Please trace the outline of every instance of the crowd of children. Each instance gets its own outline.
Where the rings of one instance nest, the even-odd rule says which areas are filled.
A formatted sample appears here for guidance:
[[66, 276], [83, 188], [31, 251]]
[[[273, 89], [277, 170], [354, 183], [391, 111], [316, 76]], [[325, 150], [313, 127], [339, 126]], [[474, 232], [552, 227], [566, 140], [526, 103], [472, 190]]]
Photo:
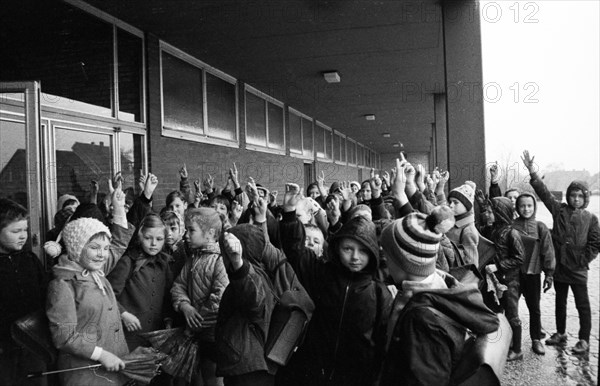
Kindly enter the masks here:
[[[503, 198], [497, 184], [498, 169], [492, 166], [489, 196], [468, 181], [445, 194], [448, 172], [433, 171], [429, 176], [420, 165], [414, 167], [401, 155], [391, 172], [372, 173], [368, 181], [334, 181], [328, 190], [322, 173], [304, 192], [299, 185], [288, 183], [280, 204], [276, 195], [252, 180], [242, 187], [235, 164], [229, 171], [227, 185], [219, 191], [210, 175], [192, 189], [185, 164], [180, 170], [180, 188], [167, 195], [164, 209], [152, 199], [159, 180], [151, 173], [142, 176], [137, 187], [139, 194], [128, 206], [119, 173], [110, 183], [110, 193], [98, 204], [97, 183], [92, 182], [89, 203], [68, 195], [61, 196], [45, 250], [54, 265], [48, 274], [36, 255], [26, 250], [28, 215], [26, 209], [7, 199], [0, 199], [0, 385], [48, 384], [45, 378], [27, 379], [25, 375], [48, 367], [61, 370], [100, 364], [100, 368], [63, 372], [49, 383], [64, 385], [124, 385], [128, 379], [120, 372], [127, 366], [122, 358], [137, 347], [150, 345], [142, 333], [180, 327], [197, 342], [199, 359], [191, 383], [195, 385], [390, 385], [449, 384], [457, 382], [455, 368], [465, 351], [465, 331], [481, 337], [499, 329], [498, 311], [505, 314], [513, 334], [507, 360], [521, 360], [521, 321], [517, 311], [521, 293], [530, 311], [530, 334], [534, 353], [545, 354], [539, 302], [542, 290], [556, 287], [556, 332], [546, 341], [547, 345], [566, 344], [566, 308], [569, 286], [573, 292], [580, 320], [579, 340], [571, 350], [577, 355], [589, 352], [591, 316], [587, 285], [587, 270], [600, 249], [600, 230], [597, 217], [586, 210], [590, 195], [585, 183], [574, 181], [567, 189], [567, 203], [557, 202], [536, 173], [532, 156], [524, 152], [523, 161], [531, 176], [531, 185], [554, 219], [552, 231], [535, 219], [537, 202], [534, 195], [509, 189]], [[35, 359], [10, 337], [12, 323], [39, 310], [45, 311], [53, 344], [58, 350], [58, 362], [49, 364]], [[273, 309], [282, 305], [306, 313], [308, 323], [293, 355], [280, 362], [271, 356]], [[486, 286], [463, 282], [458, 269], [470, 266]], [[484, 262], [479, 245], [484, 237], [494, 243], [494, 259]], [[182, 384], [181, 380], [167, 376], [154, 379], [156, 385]], [[284, 289], [295, 294], [291, 303], [282, 301]]]

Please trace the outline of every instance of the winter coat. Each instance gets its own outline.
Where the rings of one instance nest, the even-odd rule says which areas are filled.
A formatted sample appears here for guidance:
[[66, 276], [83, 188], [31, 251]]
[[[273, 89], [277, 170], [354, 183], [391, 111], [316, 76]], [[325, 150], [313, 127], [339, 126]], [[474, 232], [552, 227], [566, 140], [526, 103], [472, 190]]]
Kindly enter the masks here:
[[4, 347], [7, 351], [11, 340], [10, 329], [12, 323], [17, 319], [44, 307], [46, 299], [47, 279], [44, 269], [39, 259], [33, 252], [21, 250], [10, 254], [0, 253], [0, 347]]
[[522, 273], [538, 275], [543, 271], [546, 277], [553, 276], [556, 264], [554, 248], [550, 232], [544, 223], [536, 220], [535, 216], [537, 211], [537, 202], [535, 197], [531, 194], [527, 193], [523, 193], [517, 199], [517, 212], [520, 199], [527, 197], [533, 199], [534, 212], [532, 216], [528, 218], [520, 216], [513, 221], [513, 228], [539, 241], [539, 252], [531, 256], [525, 256], [522, 268]]
[[141, 330], [133, 332], [124, 331], [130, 351], [143, 344], [144, 340], [138, 337], [138, 333], [153, 331], [165, 328], [164, 319], [172, 316], [170, 296], [170, 290], [173, 280], [168, 261], [169, 256], [162, 252], [155, 256], [148, 256], [140, 249], [133, 249], [121, 258], [114, 269], [106, 278], [111, 284], [118, 303], [120, 313], [128, 312], [134, 315], [140, 320]]
[[535, 191], [552, 215], [553, 221], [552, 238], [554, 245], [556, 260], [556, 268], [554, 276], [555, 281], [572, 284], [583, 284], [587, 283], [589, 263], [597, 257], [600, 247], [600, 229], [597, 217], [585, 209], [589, 202], [589, 192], [586, 183], [576, 181], [572, 182], [567, 189], [567, 199], [573, 190], [577, 189], [582, 190], [585, 200], [583, 207], [576, 209], [566, 203], [559, 202], [550, 192], [537, 174], [533, 172], [530, 182]]
[[[303, 385], [314, 384], [349, 385], [369, 385], [375, 380], [382, 359], [386, 322], [392, 300], [392, 296], [384, 284], [374, 278], [377, 274], [379, 250], [376, 236], [375, 225], [362, 217], [356, 217], [344, 225], [333, 237], [330, 241], [328, 254], [330, 259], [327, 263], [320, 261], [304, 248], [303, 226], [295, 220], [295, 212], [285, 213], [281, 226], [282, 244], [286, 255], [315, 304], [315, 311], [309, 326], [305, 341], [286, 368], [290, 374], [285, 383]], [[351, 238], [365, 247], [369, 255], [368, 265], [360, 272], [354, 273], [350, 271], [341, 264], [337, 249], [340, 239]]]
[[519, 232], [512, 227], [513, 206], [509, 199], [504, 197], [496, 197], [491, 200], [495, 219], [490, 239], [495, 245], [496, 252], [495, 263], [498, 269], [498, 277], [501, 282], [505, 284], [518, 279], [520, 269], [523, 263], [525, 253], [524, 248]]
[[217, 321], [217, 317], [222, 296], [229, 282], [225, 269], [219, 246], [216, 242], [194, 250], [191, 258], [185, 261], [185, 265], [173, 284], [171, 291], [174, 310], [180, 312], [183, 304], [190, 304], [198, 311], [202, 318], [202, 326], [207, 327], [212, 327], [212, 330], [207, 332], [209, 341], [214, 339], [214, 327]]
[[253, 263], [260, 263], [267, 243], [262, 230], [249, 224], [242, 224], [228, 230], [239, 239], [242, 245], [243, 266], [236, 271], [227, 270], [229, 282], [221, 300], [216, 328], [217, 375], [226, 377], [242, 375], [258, 371], [265, 371], [272, 375], [276, 372], [277, 366], [265, 358], [264, 348], [269, 329], [270, 320], [275, 301], [272, 291], [264, 274], [259, 273], [260, 267]]
[[[64, 369], [91, 365], [99, 363], [90, 359], [95, 347], [99, 347], [119, 357], [126, 355], [128, 350], [121, 322], [118, 304], [109, 282], [104, 277], [100, 278], [107, 294], [103, 294], [91, 275], [84, 276], [82, 273], [64, 269], [59, 262], [53, 269], [54, 279], [49, 283], [46, 313], [49, 321], [52, 339], [59, 352], [57, 368]], [[71, 386], [122, 385], [127, 381], [126, 377], [117, 372], [108, 372], [101, 368], [60, 373], [61, 386]]]
[[462, 216], [456, 216], [455, 225], [445, 234], [449, 239], [457, 245], [462, 245], [469, 261], [465, 261], [466, 264], [473, 264], [478, 265], [479, 259], [478, 253], [479, 233], [475, 225], [474, 215], [472, 211], [471, 211]]
[[179, 276], [186, 262], [191, 259], [193, 255], [193, 251], [190, 247], [188, 243], [183, 238], [174, 245], [176, 246], [170, 255], [169, 263], [172, 274], [175, 279]]
[[[396, 297], [390, 321], [394, 326], [390, 326], [391, 335], [388, 339], [389, 347], [384, 361], [380, 385], [449, 385], [454, 366], [460, 358], [464, 347], [466, 328], [476, 334], [487, 334], [497, 330], [499, 325], [498, 317], [484, 305], [481, 294], [476, 287], [464, 286], [453, 277], [447, 274], [442, 276], [447, 288], [425, 290], [414, 294], [403, 308], [397, 307], [397, 303], [402, 300], [400, 295]], [[461, 328], [442, 319], [426, 307], [431, 307], [446, 315], [464, 327]]]

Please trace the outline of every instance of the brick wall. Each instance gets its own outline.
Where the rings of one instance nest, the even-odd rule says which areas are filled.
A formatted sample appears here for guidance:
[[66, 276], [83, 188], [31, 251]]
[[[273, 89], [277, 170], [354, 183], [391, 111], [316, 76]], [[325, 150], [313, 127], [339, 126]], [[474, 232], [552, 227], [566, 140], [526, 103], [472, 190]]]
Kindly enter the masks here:
[[[191, 180], [205, 178], [209, 173], [214, 179], [217, 187], [223, 187], [227, 180], [227, 174], [234, 161], [239, 173], [240, 183], [243, 185], [251, 175], [257, 182], [271, 190], [278, 190], [280, 203], [286, 182], [298, 183], [304, 189], [304, 166], [305, 160], [289, 156], [289, 135], [286, 136], [287, 155], [245, 150], [244, 126], [243, 85], [239, 86], [240, 95], [239, 102], [239, 118], [240, 148], [234, 148], [171, 138], [162, 136], [161, 119], [159, 48], [159, 43], [156, 37], [149, 35], [146, 40], [147, 47], [148, 83], [148, 150], [149, 170], [158, 176], [159, 182], [154, 199], [158, 210], [164, 205], [167, 194], [179, 188], [179, 170], [185, 162]], [[331, 163], [315, 161], [316, 176], [320, 171], [324, 171], [327, 185], [339, 180], [359, 180], [359, 168]], [[369, 169], [364, 169], [363, 177], [368, 179]]]

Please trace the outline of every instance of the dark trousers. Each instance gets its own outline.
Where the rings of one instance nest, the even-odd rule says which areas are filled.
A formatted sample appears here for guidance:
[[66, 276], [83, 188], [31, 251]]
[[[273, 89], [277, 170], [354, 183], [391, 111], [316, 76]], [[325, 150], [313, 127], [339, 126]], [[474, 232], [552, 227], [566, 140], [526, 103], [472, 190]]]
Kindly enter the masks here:
[[520, 280], [520, 289], [525, 299], [530, 315], [530, 336], [532, 340], [541, 340], [541, 313], [540, 309], [541, 287], [541, 274], [534, 275], [521, 273]]
[[568, 290], [570, 286], [574, 296], [576, 307], [578, 311], [580, 327], [579, 332], [579, 339], [589, 342], [591, 327], [591, 312], [587, 286], [587, 284], [571, 284], [559, 282], [554, 283], [556, 293], [555, 306], [555, 315], [557, 330], [559, 333], [564, 334], [566, 330], [567, 304]]
[[515, 352], [521, 352], [521, 339], [522, 331], [521, 322], [518, 313], [518, 305], [520, 294], [519, 286], [520, 286], [518, 274], [514, 274], [510, 280], [506, 280], [503, 284], [507, 285], [508, 289], [504, 293], [501, 299], [501, 305], [504, 309], [506, 318], [507, 318], [513, 332], [512, 343], [512, 350]]

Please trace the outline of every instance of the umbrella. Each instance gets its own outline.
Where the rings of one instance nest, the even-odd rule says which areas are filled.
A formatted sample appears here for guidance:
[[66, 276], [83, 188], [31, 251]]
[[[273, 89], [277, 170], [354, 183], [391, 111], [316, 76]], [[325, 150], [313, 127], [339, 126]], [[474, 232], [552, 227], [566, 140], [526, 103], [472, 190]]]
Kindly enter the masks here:
[[[160, 372], [160, 361], [166, 357], [166, 355], [153, 348], [139, 347], [132, 352], [122, 357], [121, 358], [126, 365], [126, 368], [120, 371], [125, 376], [141, 383], [147, 384]], [[34, 378], [58, 373], [98, 368], [102, 365], [98, 363], [93, 365], [43, 372], [28, 373], [27, 378]]]
[[[140, 336], [146, 339], [153, 347], [166, 355], [161, 361], [161, 371], [175, 377], [182, 378], [189, 383], [195, 371], [197, 371], [200, 359], [198, 334], [202, 336], [203, 328], [198, 332], [194, 332], [181, 328], [159, 330], [140, 334]], [[210, 327], [204, 330], [210, 330]]]

